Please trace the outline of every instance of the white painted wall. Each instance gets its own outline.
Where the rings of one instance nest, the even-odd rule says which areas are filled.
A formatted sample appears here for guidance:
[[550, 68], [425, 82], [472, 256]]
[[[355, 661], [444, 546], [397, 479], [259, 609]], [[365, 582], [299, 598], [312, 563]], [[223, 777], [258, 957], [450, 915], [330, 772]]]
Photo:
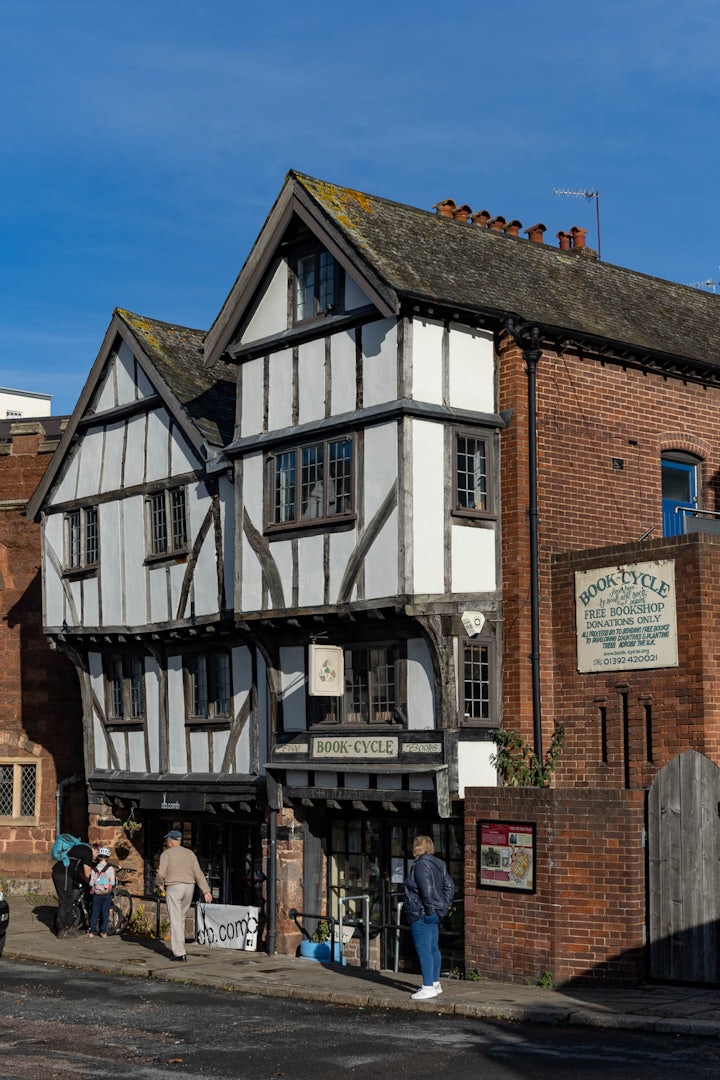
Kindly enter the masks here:
[[94, 496], [100, 488], [100, 473], [103, 456], [104, 432], [100, 429], [91, 429], [85, 432], [78, 455], [79, 473], [78, 471], [77, 497]]
[[149, 770], [156, 773], [160, 771], [160, 718], [159, 711], [160, 685], [157, 664], [153, 658], [145, 657], [145, 675], [144, 679], [146, 710], [146, 722], [149, 752]]
[[283, 331], [287, 329], [288, 264], [283, 260], [276, 268], [260, 300], [256, 309], [242, 335], [241, 340], [243, 344], [261, 339]]
[[137, 396], [135, 378], [135, 364], [132, 352], [127, 344], [123, 342], [118, 352], [115, 371], [116, 406], [134, 402]]
[[[242, 583], [241, 594], [236, 601], [237, 611], [253, 611], [261, 609], [262, 595], [262, 577], [260, 564], [242, 529], [242, 522], [238, 522], [238, 532], [241, 544], [242, 572]], [[261, 533], [263, 528], [263, 460], [261, 454], [253, 454], [243, 459], [243, 483], [244, 511], [256, 529]]]
[[119, 490], [122, 485], [122, 465], [125, 422], [122, 421], [108, 426], [105, 430], [104, 456], [102, 474], [102, 478], [100, 490], [104, 493]]
[[441, 424], [417, 420], [412, 420], [412, 495], [413, 503], [412, 526], [412, 592], [420, 594], [444, 593], [444, 471], [446, 466], [444, 454], [444, 430]]
[[353, 411], [356, 405], [356, 347], [354, 330], [333, 335], [331, 341], [331, 369], [330, 406], [331, 414], [336, 415]]
[[443, 399], [442, 384], [443, 368], [442, 353], [443, 323], [425, 319], [415, 319], [412, 323], [412, 352], [410, 360], [412, 372], [411, 383], [411, 397], [417, 401], [442, 404]]
[[450, 406], [490, 413], [495, 411], [494, 362], [493, 334], [485, 331], [452, 324], [450, 328], [449, 343], [449, 382]]
[[350, 275], [346, 274], [345, 280], [344, 299], [344, 306], [347, 311], [351, 311], [357, 308], [365, 306], [369, 303], [368, 298], [360, 287]]
[[170, 473], [169, 450], [169, 417], [164, 409], [151, 411], [147, 417], [147, 442], [145, 472], [145, 478], [148, 482], [167, 478]]
[[306, 721], [305, 656], [305, 650], [301, 647], [280, 648], [281, 686], [281, 699], [283, 703], [284, 731], [305, 731]]
[[168, 771], [184, 773], [188, 770], [188, 765], [185, 744], [185, 707], [182, 656], [168, 656], [168, 689], [169, 723]]
[[451, 547], [452, 557], [451, 590], [460, 593], [493, 591], [496, 587], [495, 530], [458, 525], [451, 528]]
[[434, 729], [436, 725], [435, 712], [434, 674], [427, 644], [423, 639], [410, 639], [407, 643], [407, 688], [408, 696], [407, 707], [408, 730]]
[[470, 742], [458, 741], [458, 793], [460, 798], [464, 797], [465, 789], [472, 787], [497, 787], [497, 772], [491, 764], [489, 759], [495, 748], [493, 741], [477, 741]]
[[292, 425], [292, 350], [284, 350], [271, 356], [269, 365], [268, 412], [268, 426], [269, 430], [281, 429]]
[[241, 403], [240, 422], [240, 436], [245, 437], [260, 433], [263, 427], [263, 397], [264, 375], [264, 359], [260, 357], [252, 360], [244, 361], [239, 368]]
[[366, 407], [394, 400], [398, 397], [397, 360], [397, 325], [395, 319], [388, 319], [365, 325], [362, 331], [363, 361], [363, 405]]
[[306, 423], [323, 419], [325, 412], [325, 341], [321, 338], [300, 345], [298, 352], [298, 377], [299, 423]]

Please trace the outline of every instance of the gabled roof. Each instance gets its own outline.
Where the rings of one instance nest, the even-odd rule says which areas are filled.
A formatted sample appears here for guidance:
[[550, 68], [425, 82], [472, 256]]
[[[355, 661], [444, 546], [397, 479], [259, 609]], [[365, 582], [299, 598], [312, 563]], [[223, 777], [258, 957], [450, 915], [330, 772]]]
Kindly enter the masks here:
[[205, 332], [144, 317], [116, 308], [94, 364], [48, 470], [28, 505], [28, 516], [37, 517], [58, 475], [67, 452], [81, 427], [87, 427], [97, 415], [97, 423], [109, 422], [113, 415], [126, 413], [128, 406], [96, 414], [92, 410], [92, 403], [103, 377], [107, 365], [120, 340], [125, 342], [184, 436], [203, 461], [228, 443], [233, 436], [235, 397], [235, 383], [203, 365], [202, 357]]
[[415, 300], [498, 318], [510, 315], [554, 331], [717, 367], [720, 354], [720, 297], [596, 260], [578, 250], [568, 252], [437, 215], [431, 212], [341, 187], [292, 171], [244, 267], [205, 341], [206, 362], [218, 361], [270, 263], [292, 214], [297, 213], [355, 277], [386, 315], [399, 310], [404, 301]]

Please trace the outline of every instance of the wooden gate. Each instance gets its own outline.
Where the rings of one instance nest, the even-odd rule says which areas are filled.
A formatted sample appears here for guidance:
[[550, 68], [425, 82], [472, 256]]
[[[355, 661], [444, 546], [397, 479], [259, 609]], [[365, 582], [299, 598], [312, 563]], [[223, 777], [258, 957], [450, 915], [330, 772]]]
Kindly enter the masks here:
[[651, 978], [704, 983], [720, 983], [720, 960], [718, 953], [720, 932], [720, 768], [695, 750], [687, 750], [669, 762], [656, 776], [650, 789], [648, 806], [650, 974]]

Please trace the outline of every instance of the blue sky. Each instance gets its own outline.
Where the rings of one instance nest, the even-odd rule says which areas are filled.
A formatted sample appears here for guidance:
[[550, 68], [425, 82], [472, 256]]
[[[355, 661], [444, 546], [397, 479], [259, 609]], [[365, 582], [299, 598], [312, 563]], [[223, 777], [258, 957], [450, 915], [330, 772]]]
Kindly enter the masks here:
[[362, 5], [214, 0], [127, 0], [111, 7], [82, 0], [0, 0], [0, 236], [0, 386], [52, 394], [54, 414], [72, 411], [115, 307], [202, 329], [214, 320], [290, 168], [427, 209], [444, 197], [547, 228], [546, 240], [575, 224], [589, 228], [588, 242], [596, 247], [595, 200], [553, 195], [553, 188], [600, 191], [602, 259], [683, 283], [720, 280], [720, 251], [715, 169], [718, 162], [720, 8], [715, 0], [688, 0], [684, 6], [662, 0], [606, 0], [600, 7], [568, 0], [439, 3], [367, 0]]

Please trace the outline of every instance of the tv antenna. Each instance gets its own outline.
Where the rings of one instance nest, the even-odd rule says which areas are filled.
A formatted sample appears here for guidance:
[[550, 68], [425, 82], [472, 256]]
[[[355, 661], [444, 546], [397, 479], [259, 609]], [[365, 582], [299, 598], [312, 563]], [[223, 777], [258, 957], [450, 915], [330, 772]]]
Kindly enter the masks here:
[[561, 188], [553, 188], [553, 194], [560, 196], [581, 197], [595, 200], [596, 208], [597, 246], [597, 253], [598, 261], [601, 261], [601, 247], [599, 193], [597, 189], [576, 190]]
[[705, 280], [688, 283], [688, 286], [699, 289], [706, 289], [714, 293], [716, 293], [720, 283], [710, 278]]

